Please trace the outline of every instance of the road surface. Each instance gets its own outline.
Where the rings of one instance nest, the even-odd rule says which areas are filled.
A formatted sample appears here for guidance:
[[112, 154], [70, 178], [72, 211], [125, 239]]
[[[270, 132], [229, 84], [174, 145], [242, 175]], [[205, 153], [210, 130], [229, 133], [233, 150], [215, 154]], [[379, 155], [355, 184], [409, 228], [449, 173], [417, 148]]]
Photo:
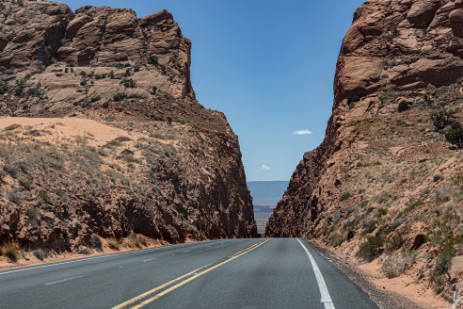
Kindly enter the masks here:
[[0, 272], [0, 308], [118, 308], [264, 308], [363, 309], [378, 308], [361, 289], [354, 284], [331, 263], [301, 239], [282, 239], [255, 239], [217, 240], [116, 254]]

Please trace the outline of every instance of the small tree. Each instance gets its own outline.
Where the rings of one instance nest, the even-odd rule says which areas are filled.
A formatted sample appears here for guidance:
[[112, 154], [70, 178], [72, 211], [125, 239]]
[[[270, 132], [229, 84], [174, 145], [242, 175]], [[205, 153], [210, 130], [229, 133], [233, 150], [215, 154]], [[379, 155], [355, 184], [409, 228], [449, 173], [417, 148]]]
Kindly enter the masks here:
[[444, 128], [452, 123], [451, 119], [452, 120], [454, 112], [449, 111], [445, 109], [441, 109], [441, 110], [432, 113], [430, 117], [437, 132], [438, 131], [444, 129]]
[[447, 141], [456, 146], [459, 148], [463, 148], [463, 128], [460, 122], [456, 121], [454, 121], [451, 126], [451, 127], [447, 132], [445, 135]]

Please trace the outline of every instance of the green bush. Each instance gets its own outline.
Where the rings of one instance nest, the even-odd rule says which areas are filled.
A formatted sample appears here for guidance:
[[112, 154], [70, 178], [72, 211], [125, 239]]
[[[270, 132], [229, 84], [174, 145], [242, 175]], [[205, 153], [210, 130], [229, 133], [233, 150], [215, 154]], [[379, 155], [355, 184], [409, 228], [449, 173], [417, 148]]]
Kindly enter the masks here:
[[410, 109], [411, 105], [410, 103], [403, 101], [399, 103], [398, 108], [398, 112], [401, 112], [399, 113], [406, 111]]
[[451, 127], [447, 132], [445, 135], [446, 140], [459, 148], [463, 148], [463, 130], [462, 125], [458, 121], [454, 121], [451, 126]]
[[345, 192], [341, 195], [340, 200], [341, 202], [344, 201], [348, 200], [351, 196], [352, 195], [348, 192]]
[[159, 63], [157, 56], [153, 54], [153, 56], [152, 54], [149, 58], [149, 63], [156, 66], [160, 64]]
[[17, 262], [18, 258], [18, 252], [16, 248], [13, 244], [6, 244], [2, 249], [1, 254], [2, 252], [2, 255], [7, 257], [11, 262]]
[[443, 246], [440, 252], [437, 257], [435, 266], [432, 275], [431, 280], [434, 286], [435, 291], [438, 293], [442, 292], [445, 287], [446, 281], [446, 274], [451, 265], [451, 261], [456, 254], [456, 250], [451, 241]]
[[437, 132], [438, 131], [444, 129], [446, 126], [450, 125], [452, 121], [451, 122], [454, 113], [446, 110], [442, 109], [436, 112], [432, 113], [431, 113], [430, 117]]
[[340, 246], [343, 243], [344, 239], [344, 238], [342, 234], [338, 232], [332, 232], [328, 237], [328, 242], [331, 246], [336, 247]]
[[398, 234], [395, 234], [390, 238], [385, 247], [385, 252], [389, 254], [390, 254], [399, 249], [403, 246], [404, 242], [404, 240], [400, 233], [396, 233]]
[[44, 260], [46, 256], [45, 252], [41, 249], [40, 248], [35, 250], [34, 249], [33, 253], [36, 258], [42, 261]]
[[120, 245], [121, 245], [119, 241], [117, 239], [113, 238], [108, 238], [107, 241], [108, 247], [114, 250], [120, 250]]
[[21, 127], [21, 125], [17, 124], [13, 124], [11, 125], [10, 125], [4, 128], [4, 131], [11, 131], [17, 129]]
[[397, 252], [393, 253], [385, 259], [381, 268], [381, 271], [385, 274], [387, 278], [394, 278], [399, 276], [404, 273], [408, 269], [411, 267], [414, 262], [415, 258], [415, 254], [411, 251], [407, 251], [401, 253]]
[[356, 95], [350, 95], [347, 99], [347, 103], [350, 109], [354, 108], [355, 107], [355, 103], [359, 102], [360, 101], [360, 97]]
[[118, 102], [123, 100], [127, 98], [127, 96], [123, 93], [116, 93], [113, 98], [114, 100], [114, 101]]
[[7, 92], [8, 90], [8, 84], [6, 82], [2, 81], [0, 81], [0, 94], [3, 94]]
[[359, 249], [356, 254], [356, 258], [357, 257], [368, 262], [372, 261], [382, 253], [385, 240], [383, 236], [381, 235], [375, 235], [377, 236], [368, 237], [366, 241], [362, 243], [359, 247]]
[[89, 241], [89, 245], [90, 247], [99, 251], [101, 251], [103, 247], [102, 244], [101, 240], [98, 235], [94, 234], [92, 234]]

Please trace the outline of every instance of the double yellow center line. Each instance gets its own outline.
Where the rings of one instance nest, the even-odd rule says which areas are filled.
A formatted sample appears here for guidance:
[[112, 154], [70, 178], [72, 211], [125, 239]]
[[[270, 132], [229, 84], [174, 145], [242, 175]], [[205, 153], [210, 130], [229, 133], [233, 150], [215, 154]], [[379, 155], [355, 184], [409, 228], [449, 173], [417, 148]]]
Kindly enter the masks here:
[[137, 309], [147, 305], [167, 294], [200, 277], [211, 271], [220, 267], [252, 251], [259, 247], [268, 241], [268, 239], [259, 242], [249, 247], [234, 254], [225, 260], [217, 264], [211, 265], [210, 264], [194, 270], [177, 278], [170, 281], [144, 293], [126, 301], [112, 308], [113, 309], [122, 309], [126, 308]]

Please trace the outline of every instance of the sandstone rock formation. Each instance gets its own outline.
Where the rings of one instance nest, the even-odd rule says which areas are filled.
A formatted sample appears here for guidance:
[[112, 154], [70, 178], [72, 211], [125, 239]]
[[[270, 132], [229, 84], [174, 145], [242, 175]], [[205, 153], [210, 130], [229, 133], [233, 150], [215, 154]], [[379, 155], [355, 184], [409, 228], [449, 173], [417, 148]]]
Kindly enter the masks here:
[[[139, 19], [133, 10], [86, 6], [73, 12], [64, 4], [49, 2], [7, 0], [0, 2], [0, 115], [13, 117], [42, 117], [43, 121], [29, 123], [9, 118], [0, 120], [13, 122], [8, 126], [2, 125], [0, 144], [0, 246], [7, 244], [28, 249], [41, 248], [57, 252], [77, 250], [81, 246], [90, 247], [97, 236], [119, 240], [134, 233], [171, 242], [223, 237], [248, 237], [256, 235], [251, 198], [246, 185], [238, 141], [222, 113], [205, 109], [197, 102], [190, 80], [191, 43], [183, 34], [169, 12], [164, 11]], [[50, 123], [45, 119], [50, 117], [73, 118], [83, 121], [78, 136], [67, 136], [68, 125], [66, 121]], [[85, 118], [99, 124], [88, 128]], [[116, 138], [110, 134], [113, 130], [120, 130]]]
[[[462, 254], [462, 227], [463, 159], [460, 150], [453, 148], [444, 137], [451, 121], [463, 121], [463, 2], [459, 0], [369, 0], [355, 12], [353, 24], [344, 39], [338, 61], [334, 85], [335, 99], [325, 138], [318, 148], [305, 154], [293, 175], [288, 189], [269, 220], [266, 231], [269, 236], [303, 236], [314, 239], [320, 239], [334, 247], [347, 259], [382, 260], [385, 265], [383, 272], [388, 275], [388, 268], [397, 256], [412, 257], [413, 263], [398, 272], [414, 276], [418, 281], [431, 282], [437, 292], [444, 291], [450, 296], [455, 285], [447, 285], [447, 272], [453, 256]], [[441, 126], [435, 120], [439, 112], [450, 119]]]

